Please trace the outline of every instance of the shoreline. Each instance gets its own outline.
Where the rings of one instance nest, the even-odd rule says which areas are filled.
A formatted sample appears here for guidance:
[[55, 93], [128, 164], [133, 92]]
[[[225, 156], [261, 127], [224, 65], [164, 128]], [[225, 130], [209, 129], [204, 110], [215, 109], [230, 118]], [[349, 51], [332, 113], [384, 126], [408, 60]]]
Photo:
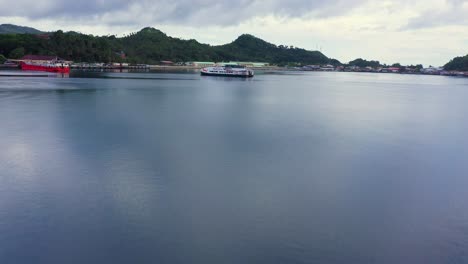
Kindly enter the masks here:
[[[468, 78], [468, 72], [456, 72], [434, 73], [397, 72], [385, 72], [363, 71], [318, 71], [304, 70], [292, 68], [275, 66], [269, 66], [267, 67], [262, 67], [250, 68], [255, 71], [266, 72], [298, 72], [296, 73], [315, 72], [340, 73], [356, 73], [379, 74], [390, 74], [413, 75], [437, 76]], [[149, 65], [149, 68], [115, 68], [93, 67], [81, 67], [79, 68], [75, 67], [70, 70], [73, 72], [113, 72], [117, 73], [122, 72], [122, 73], [129, 72], [172, 72], [170, 71], [197, 72], [204, 67], [186, 66], [171, 66]], [[0, 77], [38, 77], [38, 75], [53, 76], [53, 74], [45, 75], [38, 72], [35, 74], [29, 71], [22, 74], [15, 74], [24, 71], [15, 67], [4, 67], [0, 66]], [[16, 72], [14, 73], [2, 74], [1, 71]]]

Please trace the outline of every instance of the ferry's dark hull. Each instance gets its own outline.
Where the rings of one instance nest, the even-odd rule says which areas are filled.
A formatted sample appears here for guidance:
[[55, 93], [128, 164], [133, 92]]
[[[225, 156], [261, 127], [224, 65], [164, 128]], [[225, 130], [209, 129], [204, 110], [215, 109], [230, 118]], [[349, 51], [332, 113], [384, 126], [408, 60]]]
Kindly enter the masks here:
[[227, 74], [213, 73], [203, 72], [202, 70], [201, 75], [204, 76], [213, 76], [224, 77], [228, 77], [245, 78], [250, 78], [254, 76], [252, 73], [252, 75], [248, 75], [232, 74]]

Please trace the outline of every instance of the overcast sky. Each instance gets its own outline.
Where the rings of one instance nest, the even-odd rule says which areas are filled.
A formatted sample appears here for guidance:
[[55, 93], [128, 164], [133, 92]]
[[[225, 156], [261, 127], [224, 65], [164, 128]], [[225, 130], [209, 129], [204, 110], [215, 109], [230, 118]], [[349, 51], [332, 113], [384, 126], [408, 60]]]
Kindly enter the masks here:
[[358, 57], [377, 60], [386, 63], [399, 62], [405, 64], [443, 65], [453, 57], [468, 54], [468, 0], [339, 0], [163, 0], [34, 0], [0, 0], [0, 23], [9, 23], [29, 26], [48, 31], [63, 29], [98, 35], [115, 34], [121, 36], [148, 26], [155, 27], [172, 36], [187, 39], [194, 38], [201, 42], [215, 45], [229, 43], [242, 33], [249, 33], [276, 44], [291, 45], [312, 50], [321, 49], [325, 55], [347, 62]]

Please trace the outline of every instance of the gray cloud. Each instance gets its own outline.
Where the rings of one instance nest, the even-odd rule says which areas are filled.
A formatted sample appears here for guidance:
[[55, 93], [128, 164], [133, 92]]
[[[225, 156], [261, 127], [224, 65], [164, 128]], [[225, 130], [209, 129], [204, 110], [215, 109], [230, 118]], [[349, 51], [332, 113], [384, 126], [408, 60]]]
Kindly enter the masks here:
[[77, 0], [73, 1], [55, 0], [42, 0], [38, 1], [24, 0], [0, 0], [0, 6], [5, 7], [0, 9], [0, 17], [18, 16], [32, 20], [45, 19], [57, 19], [96, 22], [112, 25], [118, 24], [127, 25], [132, 25], [158, 23], [194, 25], [216, 24], [225, 25], [237, 25], [243, 21], [257, 17], [272, 15], [285, 18], [302, 17], [308, 16], [325, 17], [340, 15], [368, 0], [254, 0], [216, 0], [138, 0], [134, 1], [122, 0]]
[[447, 8], [443, 9], [432, 9], [421, 14], [420, 15], [409, 20], [407, 24], [402, 28], [403, 30], [420, 29], [451, 25], [468, 25], [468, 18], [467, 14], [468, 10], [464, 6], [465, 3], [468, 3], [468, 0], [446, 0]]

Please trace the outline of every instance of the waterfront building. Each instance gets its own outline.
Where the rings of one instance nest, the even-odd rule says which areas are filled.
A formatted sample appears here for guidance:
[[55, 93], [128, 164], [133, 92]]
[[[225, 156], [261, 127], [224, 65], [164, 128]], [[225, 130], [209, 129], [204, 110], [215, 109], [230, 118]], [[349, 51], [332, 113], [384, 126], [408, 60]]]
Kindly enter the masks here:
[[421, 72], [425, 74], [439, 74], [442, 70], [443, 72], [443, 68], [441, 67], [435, 67], [429, 66], [431, 67], [421, 69]]
[[160, 65], [169, 66], [173, 66], [174, 64], [174, 62], [172, 61], [160, 61]]
[[213, 62], [204, 62], [190, 61], [192, 62], [187, 62], [186, 64], [187, 66], [198, 67], [207, 67], [214, 66], [217, 64]]
[[334, 71], [335, 69], [336, 68], [332, 65], [327, 65], [323, 66], [319, 69], [322, 71]]
[[266, 67], [270, 66], [270, 64], [265, 62], [247, 62], [235, 61], [231, 61], [227, 63], [221, 63], [224, 65], [228, 65], [226, 64], [233, 65], [239, 65], [241, 66], [253, 68]]

